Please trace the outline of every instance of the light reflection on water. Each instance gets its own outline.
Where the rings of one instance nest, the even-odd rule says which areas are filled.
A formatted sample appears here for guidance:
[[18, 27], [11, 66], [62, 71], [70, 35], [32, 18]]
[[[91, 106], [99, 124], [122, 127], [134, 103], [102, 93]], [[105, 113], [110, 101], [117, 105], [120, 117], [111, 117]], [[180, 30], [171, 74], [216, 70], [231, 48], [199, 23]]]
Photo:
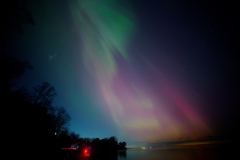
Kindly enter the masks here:
[[229, 150], [229, 147], [210, 146], [212, 147], [206, 146], [190, 146], [184, 147], [180, 146], [182, 147], [163, 148], [159, 149], [144, 149], [146, 150], [140, 149], [129, 149], [126, 151], [119, 151], [118, 154], [118, 160], [216, 160], [227, 159], [231, 159], [232, 154], [230, 148]]

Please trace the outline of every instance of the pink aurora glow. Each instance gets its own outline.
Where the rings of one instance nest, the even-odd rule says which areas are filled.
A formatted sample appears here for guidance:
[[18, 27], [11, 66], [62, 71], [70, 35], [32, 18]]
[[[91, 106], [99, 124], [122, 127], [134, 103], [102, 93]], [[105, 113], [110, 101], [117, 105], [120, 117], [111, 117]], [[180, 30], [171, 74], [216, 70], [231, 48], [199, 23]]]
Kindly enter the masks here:
[[[174, 86], [166, 77], [160, 76], [158, 78], [158, 83], [151, 86], [148, 83], [152, 84], [151, 80], [146, 80], [149, 82], [145, 84], [142, 80], [131, 77], [126, 77], [117, 72], [110, 80], [106, 81], [106, 79], [100, 79], [98, 83], [100, 87], [102, 95], [116, 125], [126, 132], [122, 134], [131, 135], [131, 138], [138, 140], [144, 139], [149, 141], [168, 140], [176, 140], [180, 137], [190, 137], [193, 139], [199, 138], [203, 135], [209, 134], [211, 132], [206, 124], [201, 119], [198, 113], [194, 109], [195, 107]], [[131, 76], [136, 76], [136, 73], [132, 73]], [[134, 78], [134, 82], [130, 80]], [[162, 98], [161, 95], [165, 95]]]

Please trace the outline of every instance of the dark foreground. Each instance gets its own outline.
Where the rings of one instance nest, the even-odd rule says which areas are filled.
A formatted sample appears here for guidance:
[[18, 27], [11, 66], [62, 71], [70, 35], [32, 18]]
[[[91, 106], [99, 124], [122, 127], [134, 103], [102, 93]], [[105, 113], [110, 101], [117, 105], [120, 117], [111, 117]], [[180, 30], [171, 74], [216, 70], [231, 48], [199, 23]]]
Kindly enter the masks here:
[[238, 159], [239, 157], [237, 153], [239, 152], [234, 144], [220, 144], [214, 145], [216, 144], [212, 145], [195, 145], [181, 146], [177, 146], [165, 148], [141, 149], [129, 149], [126, 151], [120, 151], [111, 154], [106, 152], [102, 154], [93, 155], [84, 157], [84, 156], [77, 155], [73, 158], [76, 160], [89, 159], [93, 160], [97, 159], [106, 160], [104, 159], [119, 160], [204, 160], [219, 160]]
[[[121, 157], [126, 157], [126, 151], [117, 151], [111, 152], [111, 153], [106, 151], [102, 152], [86, 154], [84, 154], [81, 152], [73, 150], [67, 150], [63, 151], [59, 151], [54, 153], [55, 154], [50, 157], [52, 158], [48, 157], [48, 158], [52, 160], [54, 159], [59, 160], [105, 160], [109, 159], [114, 160], [118, 160], [120, 156]], [[46, 159], [45, 157], [44, 159]]]
[[[29, 154], [28, 158], [25, 154], [24, 159], [36, 159], [35, 156], [38, 159], [47, 160], [47, 159], [56, 160], [109, 160], [107, 159], [114, 160], [204, 160], [222, 160], [235, 159], [239, 159], [238, 152], [238, 147], [232, 144], [222, 145], [198, 145], [176, 146], [147, 149], [130, 149], [123, 151], [107, 151], [95, 153], [85, 154], [79, 151], [75, 150], [68, 150], [51, 152], [47, 153], [41, 152], [33, 154]], [[21, 157], [23, 156], [18, 156]]]

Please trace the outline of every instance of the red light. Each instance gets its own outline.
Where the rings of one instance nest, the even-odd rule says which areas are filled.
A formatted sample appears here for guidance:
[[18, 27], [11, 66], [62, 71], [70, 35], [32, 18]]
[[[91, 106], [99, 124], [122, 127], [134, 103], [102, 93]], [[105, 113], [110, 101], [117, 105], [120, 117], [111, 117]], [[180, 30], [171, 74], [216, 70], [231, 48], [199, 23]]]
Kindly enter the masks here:
[[84, 153], [87, 154], [87, 149], [86, 150], [85, 148]]

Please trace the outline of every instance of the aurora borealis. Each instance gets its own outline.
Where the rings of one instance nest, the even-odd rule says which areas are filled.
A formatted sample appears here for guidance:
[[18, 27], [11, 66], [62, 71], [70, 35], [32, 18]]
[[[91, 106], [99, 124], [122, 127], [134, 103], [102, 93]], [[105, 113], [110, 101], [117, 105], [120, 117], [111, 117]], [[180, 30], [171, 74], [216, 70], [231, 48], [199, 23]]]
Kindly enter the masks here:
[[[82, 54], [85, 66], [96, 81], [99, 91], [99, 95], [104, 101], [106, 108], [109, 112], [112, 119], [119, 128], [124, 131], [126, 135], [133, 135], [138, 140], [145, 139], [149, 141], [156, 141], [162, 138], [168, 140], [181, 137], [185, 135], [195, 138], [199, 138], [203, 134], [210, 134], [211, 132], [207, 125], [202, 121], [196, 112], [186, 98], [175, 89], [174, 84], [162, 78], [158, 77], [158, 71], [151, 71], [154, 69], [149, 69], [149, 72], [154, 72], [159, 82], [164, 84], [159, 86], [158, 82], [152, 82], [143, 77], [140, 72], [128, 69], [130, 76], [126, 79], [125, 74], [119, 71], [123, 64], [117, 61], [121, 57], [130, 68], [135, 68], [127, 58], [129, 53], [126, 52], [127, 45], [133, 31], [133, 27], [137, 27], [129, 15], [125, 14], [131, 12], [127, 10], [124, 12], [121, 6], [116, 7], [116, 2], [110, 1], [79, 1], [79, 5], [73, 5], [73, 16], [80, 30], [79, 36], [81, 37], [82, 47]], [[174, 103], [171, 105], [172, 109], [166, 104], [165, 100], [155, 95], [160, 89]], [[174, 114], [175, 110], [179, 110], [178, 116]], [[148, 83], [153, 83], [155, 87], [149, 86]], [[138, 79], [143, 79], [142, 81]], [[169, 87], [164, 86], [169, 85]]]
[[[28, 27], [25, 34], [16, 38], [17, 45], [11, 50], [15, 52], [23, 51], [15, 55], [30, 62], [34, 69], [27, 72], [21, 80], [20, 85], [24, 85], [30, 88], [42, 81], [47, 81], [56, 88], [58, 95], [54, 101], [55, 105], [64, 106], [72, 118], [70, 129], [80, 134], [81, 137], [97, 137], [101, 138], [115, 136], [131, 145], [137, 142], [152, 142], [175, 141], [184, 136], [184, 140], [190, 139], [194, 140], [211, 135], [218, 135], [220, 131], [228, 129], [226, 117], [230, 117], [238, 101], [234, 99], [236, 95], [236, 72], [232, 73], [233, 66], [236, 62], [232, 58], [236, 50], [231, 46], [235, 39], [231, 38], [233, 42], [226, 43], [225, 34], [219, 33], [227, 27], [218, 25], [227, 19], [219, 20], [208, 15], [214, 11], [218, 13], [225, 14], [216, 9], [220, 4], [199, 5], [193, 2], [159, 1], [142, 1], [82, 0], [60, 1], [55, 0], [38, 2], [32, 1], [28, 2], [29, 9], [36, 22], [36, 26]], [[207, 7], [216, 6], [213, 11]], [[228, 109], [227, 104], [232, 109], [227, 114]], [[226, 54], [228, 47], [233, 49]], [[230, 30], [228, 35], [234, 35]]]

